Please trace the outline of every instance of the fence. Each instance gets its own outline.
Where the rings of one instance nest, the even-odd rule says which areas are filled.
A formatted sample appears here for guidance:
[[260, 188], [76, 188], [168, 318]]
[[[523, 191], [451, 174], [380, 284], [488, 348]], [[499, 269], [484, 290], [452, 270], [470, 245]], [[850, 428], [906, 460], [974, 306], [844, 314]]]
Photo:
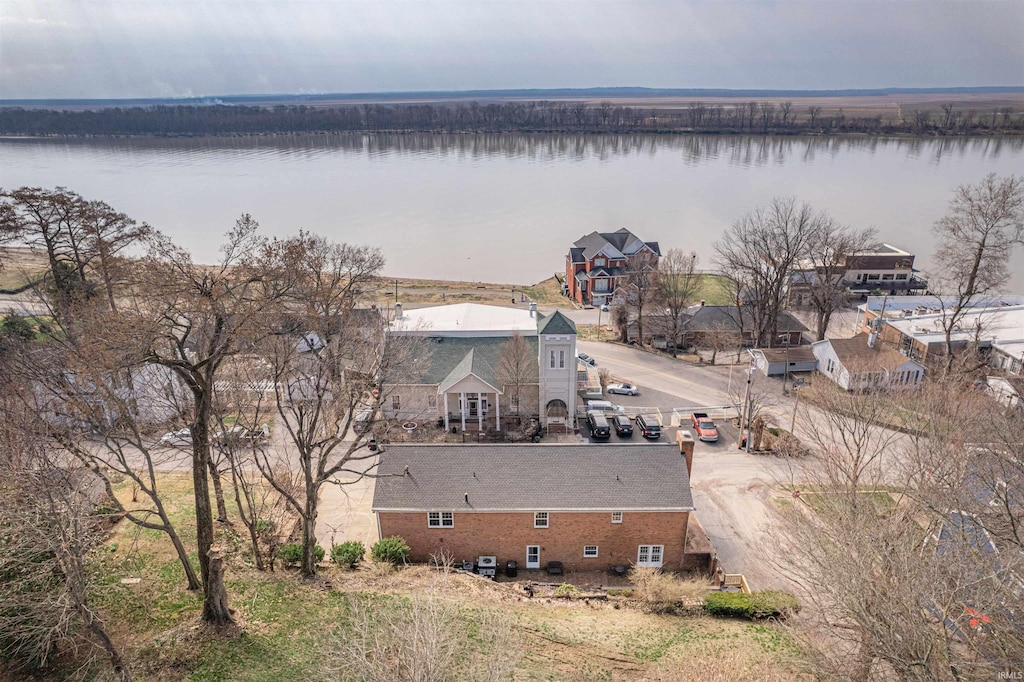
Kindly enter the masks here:
[[709, 418], [726, 420], [739, 417], [739, 410], [737, 406], [730, 405], [728, 406], [716, 406], [708, 407], [698, 406], [674, 408], [672, 412], [670, 425], [676, 427], [685, 426], [691, 423], [691, 415], [695, 412], [699, 412], [706, 413]]

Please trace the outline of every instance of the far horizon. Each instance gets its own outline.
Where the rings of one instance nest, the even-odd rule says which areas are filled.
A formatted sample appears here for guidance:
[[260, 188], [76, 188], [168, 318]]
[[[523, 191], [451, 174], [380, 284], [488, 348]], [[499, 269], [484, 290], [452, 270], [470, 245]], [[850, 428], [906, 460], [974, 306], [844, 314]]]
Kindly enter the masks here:
[[88, 97], [64, 98], [0, 98], [0, 103], [93, 102], [192, 102], [207, 103], [211, 100], [246, 100], [279, 99], [314, 100], [322, 99], [365, 100], [407, 98], [412, 99], [514, 98], [557, 97], [573, 96], [584, 98], [604, 97], [608, 99], [633, 98], [640, 95], [652, 98], [684, 98], [701, 97], [725, 99], [755, 97], [771, 98], [780, 97], [857, 97], [944, 94], [1009, 94], [1024, 93], [1024, 84], [1017, 85], [925, 87], [893, 87], [826, 89], [704, 88], [625, 86], [564, 87], [542, 88], [508, 88], [494, 89], [478, 88], [459, 90], [406, 90], [347, 92], [316, 92], [217, 93], [184, 97], [118, 97], [110, 98]]

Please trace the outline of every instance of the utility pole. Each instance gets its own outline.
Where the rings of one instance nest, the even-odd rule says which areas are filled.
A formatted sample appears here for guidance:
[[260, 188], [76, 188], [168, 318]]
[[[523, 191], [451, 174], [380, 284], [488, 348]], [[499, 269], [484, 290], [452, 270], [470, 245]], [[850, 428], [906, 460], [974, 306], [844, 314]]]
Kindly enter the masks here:
[[597, 335], [597, 340], [600, 341], [601, 339], [601, 319], [602, 309], [599, 305], [598, 310]]
[[797, 409], [799, 404], [801, 390], [795, 386], [793, 391], [796, 395], [796, 399], [794, 405], [790, 429], [790, 434], [794, 434], [795, 425], [797, 413]]
[[[745, 422], [746, 430], [745, 448], [746, 452], [750, 453], [751, 428], [750, 430], [751, 414], [751, 404], [750, 397], [753, 374], [753, 358], [751, 354], [751, 359], [748, 367], [746, 371], [747, 375], [747, 379], [743, 405], [743, 409], [741, 422]], [[743, 430], [741, 427], [741, 439], [743, 436]]]

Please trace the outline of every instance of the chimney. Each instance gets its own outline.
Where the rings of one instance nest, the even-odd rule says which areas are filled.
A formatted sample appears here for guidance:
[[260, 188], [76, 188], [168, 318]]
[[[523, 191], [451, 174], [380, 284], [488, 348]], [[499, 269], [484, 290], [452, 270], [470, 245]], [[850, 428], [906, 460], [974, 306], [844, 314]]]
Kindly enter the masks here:
[[692, 465], [695, 442], [691, 432], [687, 430], [678, 430], [676, 434], [676, 438], [680, 449], [680, 453], [685, 459], [688, 476], [692, 476]]
[[537, 311], [537, 306], [536, 302], [532, 302], [530, 303], [529, 312], [531, 317], [536, 317]]
[[396, 301], [395, 306], [395, 319], [397, 320], [403, 318], [403, 310], [402, 303]]
[[706, 300], [701, 300], [700, 303], [700, 307], [704, 307], [706, 302], [704, 301]]

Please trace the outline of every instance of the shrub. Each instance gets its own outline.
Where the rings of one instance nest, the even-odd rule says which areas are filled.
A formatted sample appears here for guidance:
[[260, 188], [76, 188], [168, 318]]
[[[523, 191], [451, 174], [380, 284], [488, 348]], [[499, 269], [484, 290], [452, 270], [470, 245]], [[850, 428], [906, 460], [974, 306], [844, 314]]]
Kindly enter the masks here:
[[332, 546], [331, 557], [333, 562], [349, 569], [354, 569], [357, 564], [362, 561], [365, 555], [365, 547], [361, 542], [355, 541], [347, 541], [339, 545]]
[[[301, 543], [291, 543], [281, 547], [278, 553], [279, 558], [284, 561], [285, 565], [290, 566], [300, 563], [302, 560], [303, 547]], [[318, 543], [313, 549], [313, 554], [314, 562], [318, 563], [324, 559], [325, 551]]]
[[281, 560], [288, 566], [301, 562], [302, 554], [302, 545], [298, 543], [294, 543], [290, 544], [286, 544], [279, 549], [278, 555]]
[[565, 583], [556, 588], [554, 594], [556, 597], [572, 599], [577, 597], [580, 593], [580, 590], [572, 584]]
[[629, 578], [635, 587], [633, 594], [638, 599], [650, 605], [666, 605], [702, 599], [708, 589], [709, 584], [707, 580], [683, 580], [671, 574], [662, 572], [658, 569], [639, 567], [634, 567], [630, 570]]
[[729, 593], [721, 592], [709, 594], [706, 598], [705, 603], [707, 612], [711, 615], [729, 617], [741, 617], [753, 620], [768, 618], [774, 618], [783, 619], [799, 611], [801, 606], [795, 596], [782, 591], [763, 591], [748, 593]]
[[406, 563], [411, 549], [401, 537], [395, 536], [394, 537], [384, 538], [375, 543], [371, 549], [371, 553], [374, 560], [380, 562], [389, 563], [395, 566]]

